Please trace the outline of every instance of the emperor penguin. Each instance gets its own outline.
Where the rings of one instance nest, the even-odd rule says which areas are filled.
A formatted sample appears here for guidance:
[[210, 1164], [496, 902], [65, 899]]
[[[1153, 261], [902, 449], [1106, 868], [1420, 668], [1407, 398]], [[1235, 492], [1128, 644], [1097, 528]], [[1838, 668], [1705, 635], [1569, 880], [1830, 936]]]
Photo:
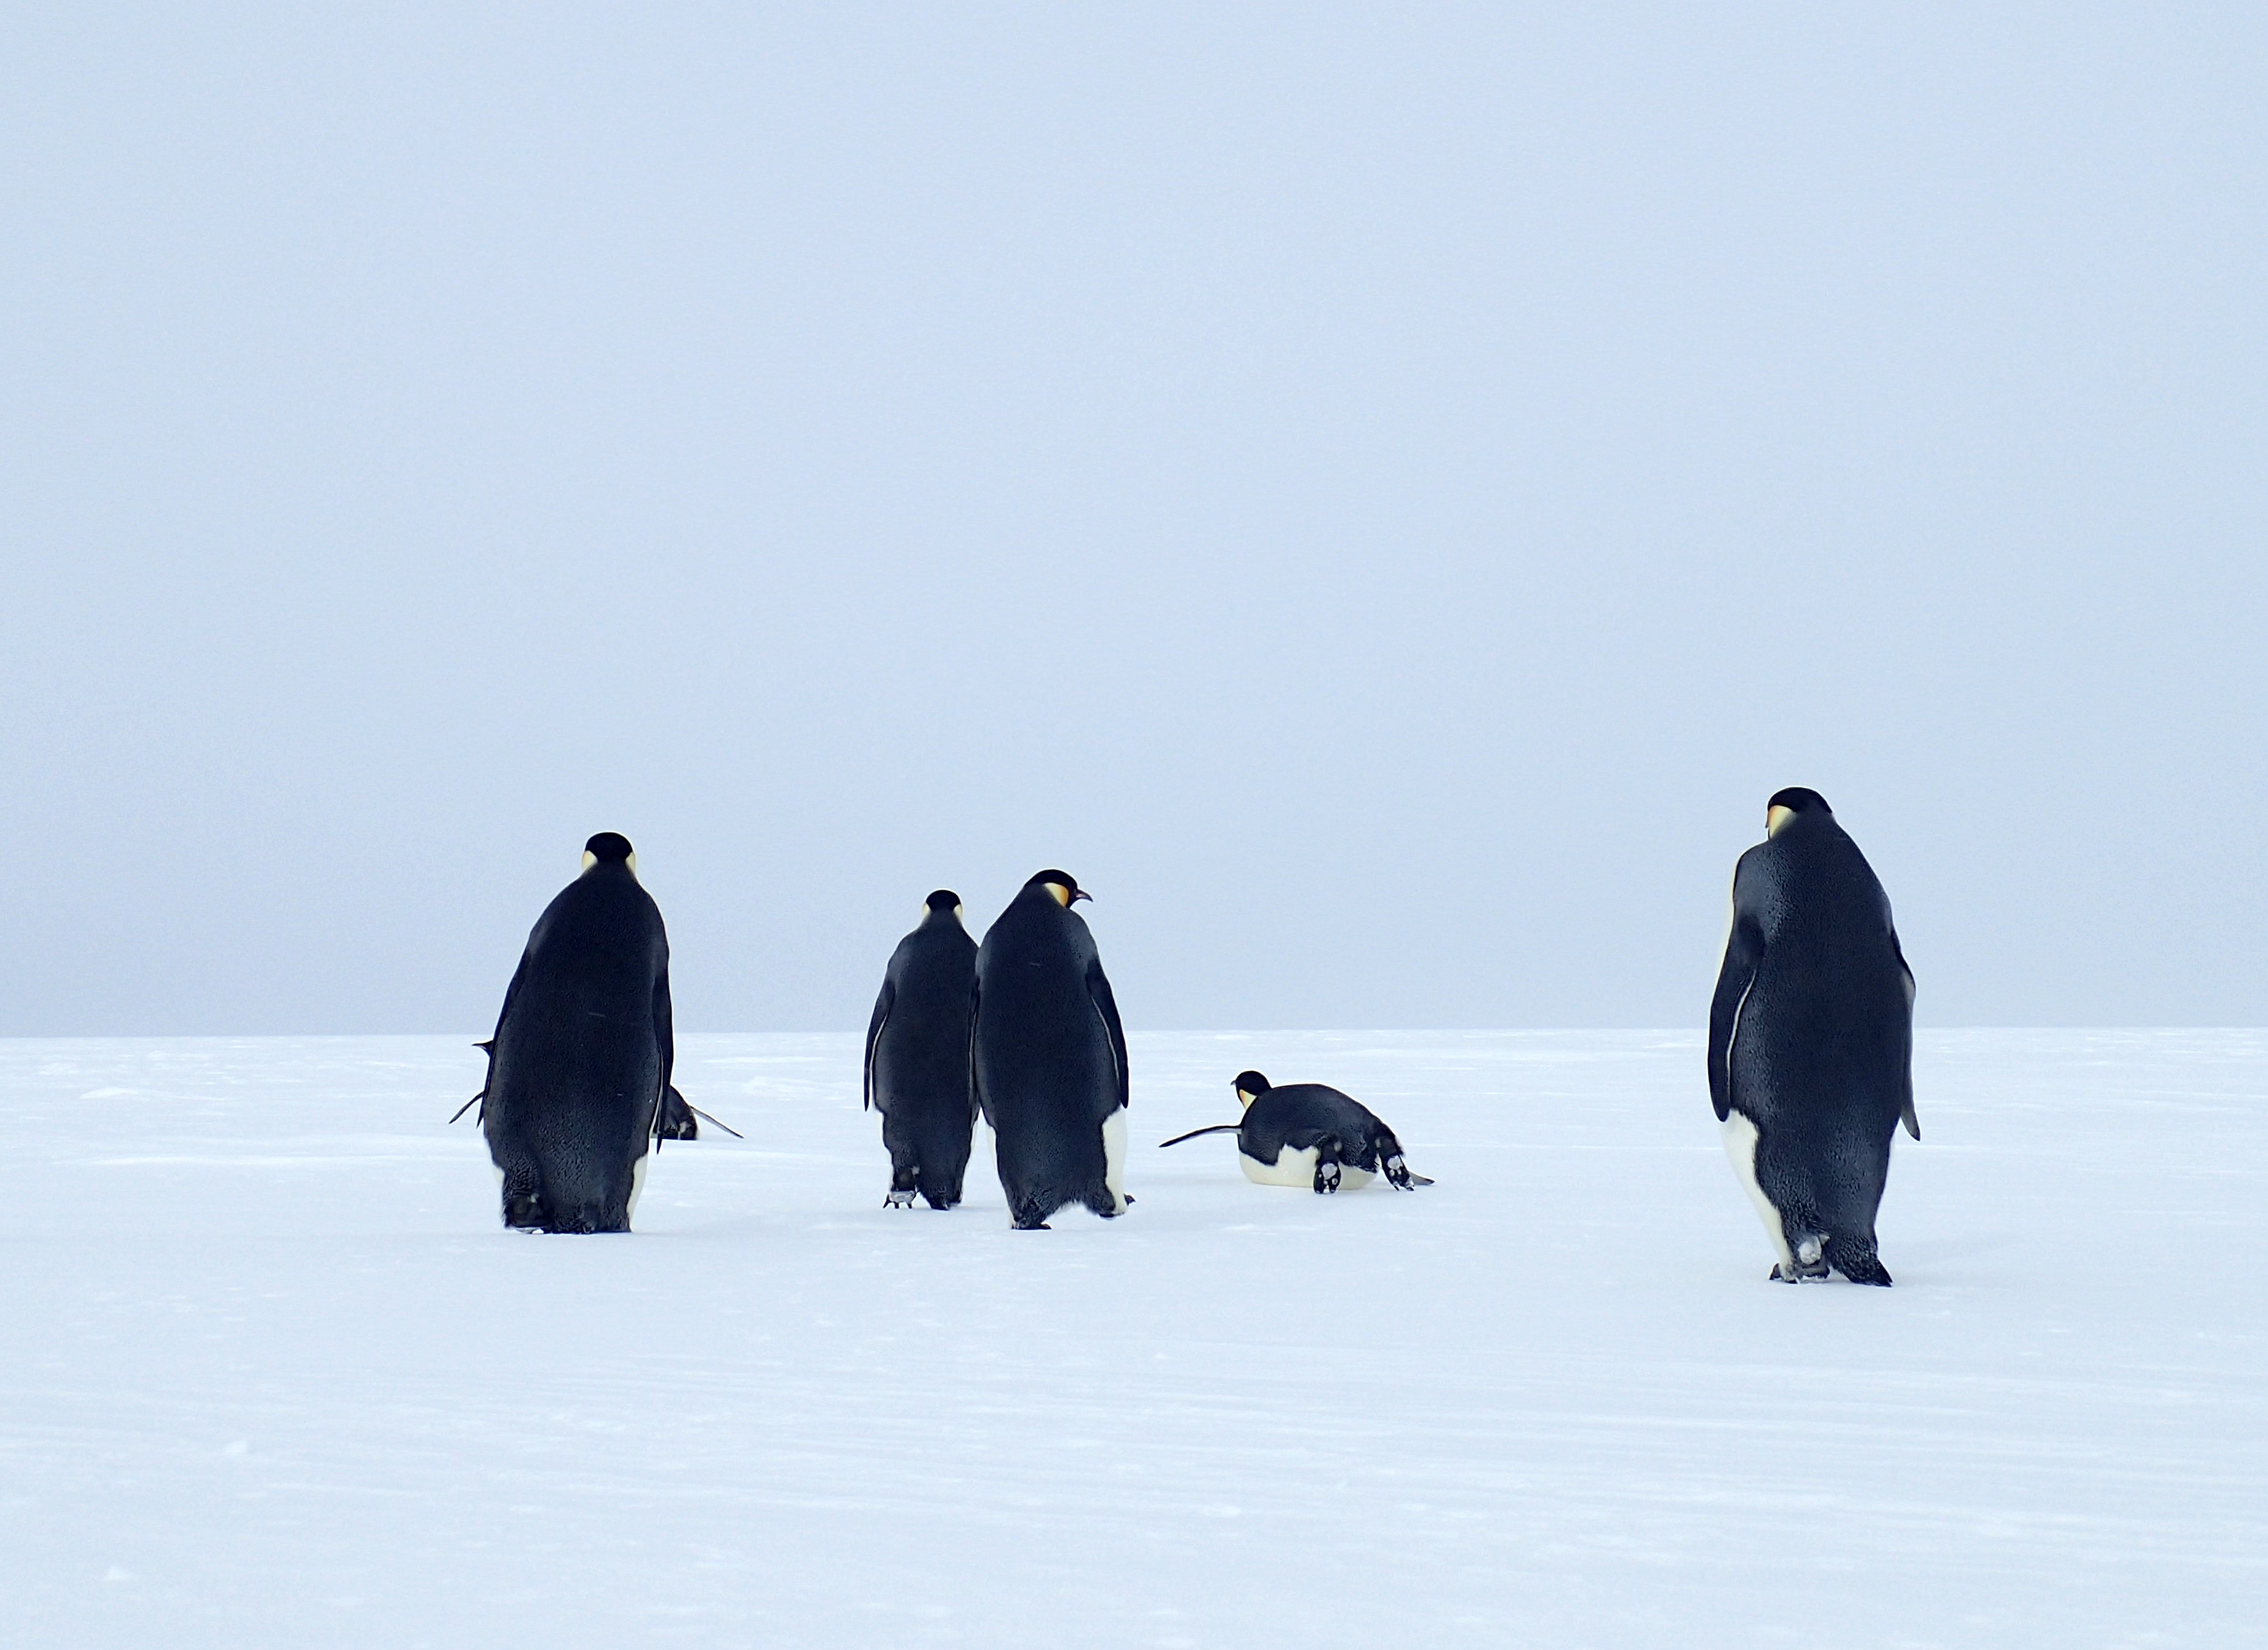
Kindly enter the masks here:
[[1123, 1191], [1126, 1109], [1130, 1095], [1126, 1044], [1116, 1005], [1089, 929], [1071, 906], [1090, 897], [1066, 872], [1051, 869], [1035, 873], [989, 930], [977, 955], [971, 1070], [976, 1101], [995, 1132], [998, 1168], [1014, 1226], [1043, 1230], [1049, 1216], [1066, 1204], [1080, 1203], [1106, 1219], [1122, 1213], [1131, 1200]]
[[665, 1095], [671, 1094], [674, 1045], [666, 928], [655, 902], [637, 880], [632, 844], [619, 834], [602, 831], [586, 842], [580, 874], [548, 905], [531, 932], [490, 1039], [480, 1120], [502, 1183], [502, 1219], [508, 1227], [556, 1233], [629, 1231]]
[[939, 889], [928, 895], [920, 924], [900, 941], [889, 960], [866, 1035], [865, 1068], [865, 1103], [880, 1112], [883, 1139], [893, 1167], [886, 1207], [911, 1207], [917, 1189], [932, 1210], [948, 1210], [960, 1203], [976, 1113], [969, 1072], [970, 1040], [978, 947], [963, 925], [961, 902], [954, 891]]
[[1774, 793], [1766, 808], [1767, 839], [1742, 853], [1734, 876], [1731, 928], [1712, 1007], [1707, 1064], [1711, 1096], [1727, 1153], [1779, 1256], [1771, 1276], [1784, 1281], [1825, 1278], [1831, 1270], [1854, 1283], [1889, 1286], [1892, 1279], [1878, 1256], [1874, 1221], [1899, 1122], [1919, 1140], [1911, 1078], [1913, 976], [1903, 955], [1888, 898], [1864, 856], [1817, 792], [1794, 787]]
[[1237, 1133], [1240, 1168], [1254, 1183], [1307, 1188], [1320, 1195], [1361, 1189], [1381, 1171], [1395, 1188], [1407, 1191], [1433, 1182], [1409, 1169], [1399, 1141], [1381, 1118], [1344, 1092], [1318, 1083], [1272, 1086], [1263, 1074], [1248, 1069], [1233, 1079], [1233, 1088], [1244, 1110], [1242, 1123], [1198, 1129], [1160, 1143], [1161, 1148], [1204, 1135], [1223, 1132]]

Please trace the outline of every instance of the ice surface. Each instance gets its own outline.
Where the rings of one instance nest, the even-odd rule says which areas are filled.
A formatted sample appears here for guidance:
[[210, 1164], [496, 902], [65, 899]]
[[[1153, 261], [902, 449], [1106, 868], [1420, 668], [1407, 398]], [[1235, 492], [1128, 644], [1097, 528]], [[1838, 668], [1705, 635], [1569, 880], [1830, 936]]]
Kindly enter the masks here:
[[[2233, 1646], [2268, 1638], [2268, 1032], [1962, 1033], [1924, 1036], [1918, 1078], [1924, 1144], [1900, 1142], [1880, 1229], [1894, 1290], [1768, 1285], [1771, 1249], [1719, 1148], [1696, 1035], [1625, 1033], [1138, 1035], [1128, 1217], [1009, 1231], [983, 1138], [962, 1211], [888, 1212], [877, 1119], [860, 1111], [856, 1036], [688, 1036], [679, 1073], [688, 1097], [749, 1134], [665, 1148], [629, 1238], [541, 1238], [504, 1233], [478, 1133], [442, 1126], [482, 1069], [467, 1038], [1, 1042], [0, 1642], [26, 1646]], [[1248, 1183], [1225, 1136], [1155, 1152], [1157, 1139], [1235, 1115], [1227, 1079], [1243, 1067], [1346, 1087], [1387, 1118], [1433, 1189], [1318, 1197]]]

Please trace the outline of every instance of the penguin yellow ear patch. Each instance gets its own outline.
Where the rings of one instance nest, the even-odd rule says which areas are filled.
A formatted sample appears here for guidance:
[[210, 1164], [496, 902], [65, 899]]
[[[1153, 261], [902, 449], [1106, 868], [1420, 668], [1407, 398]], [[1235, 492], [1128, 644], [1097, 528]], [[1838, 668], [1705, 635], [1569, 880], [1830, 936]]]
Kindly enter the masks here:
[[1794, 811], [1784, 806], [1769, 807], [1767, 816], [1767, 836], [1776, 836], [1786, 822], [1794, 817]]
[[597, 862], [595, 854], [586, 851], [582, 854], [579, 871], [586, 871], [593, 866]]
[[1070, 891], [1061, 884], [1050, 882], [1042, 885], [1060, 906], [1067, 908], [1070, 902]]

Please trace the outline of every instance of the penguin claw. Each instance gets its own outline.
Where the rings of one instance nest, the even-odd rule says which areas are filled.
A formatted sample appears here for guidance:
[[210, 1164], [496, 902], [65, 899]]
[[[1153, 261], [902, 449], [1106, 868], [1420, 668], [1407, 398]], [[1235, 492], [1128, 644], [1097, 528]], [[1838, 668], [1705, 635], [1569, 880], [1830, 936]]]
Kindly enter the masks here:
[[884, 1208], [911, 1209], [916, 1193], [909, 1189], [902, 1191], [893, 1190], [887, 1194]]

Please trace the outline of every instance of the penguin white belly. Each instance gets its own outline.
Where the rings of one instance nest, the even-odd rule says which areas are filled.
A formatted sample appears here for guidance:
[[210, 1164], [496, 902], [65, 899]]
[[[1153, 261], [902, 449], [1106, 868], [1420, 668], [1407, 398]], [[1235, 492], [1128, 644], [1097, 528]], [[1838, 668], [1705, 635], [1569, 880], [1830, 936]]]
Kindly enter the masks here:
[[1788, 1250], [1781, 1216], [1758, 1185], [1753, 1163], [1759, 1136], [1755, 1123], [1739, 1110], [1731, 1110], [1719, 1129], [1728, 1159], [1762, 1219], [1778, 1256], [1791, 1277], [1797, 1270], [1793, 1257]]
[[1116, 1212], [1123, 1214], [1129, 1204], [1123, 1186], [1126, 1146], [1125, 1108], [1121, 1106], [1102, 1121], [1102, 1137], [1106, 1165], [1106, 1187], [1112, 1197]]
[[634, 1220], [636, 1209], [642, 1192], [652, 1153], [650, 1151], [641, 1154], [633, 1166], [633, 1182], [625, 1212], [626, 1226]]
[[[1316, 1147], [1295, 1149], [1285, 1147], [1280, 1151], [1277, 1163], [1271, 1166], [1248, 1156], [1240, 1150], [1237, 1160], [1246, 1177], [1255, 1183], [1313, 1190], [1314, 1170], [1319, 1153]], [[1340, 1188], [1342, 1191], [1360, 1189], [1375, 1178], [1372, 1173], [1342, 1162]]]

